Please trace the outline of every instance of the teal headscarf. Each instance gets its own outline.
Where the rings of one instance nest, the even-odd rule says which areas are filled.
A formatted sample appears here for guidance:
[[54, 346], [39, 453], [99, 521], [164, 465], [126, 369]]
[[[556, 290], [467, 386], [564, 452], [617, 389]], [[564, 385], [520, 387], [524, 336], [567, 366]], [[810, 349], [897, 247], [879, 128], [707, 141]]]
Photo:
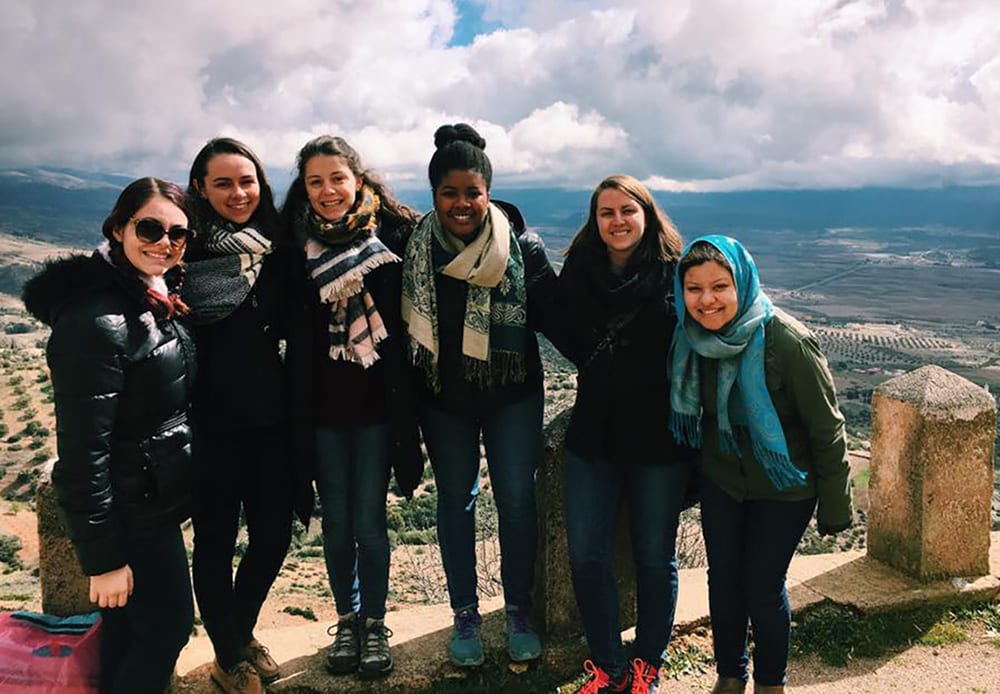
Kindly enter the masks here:
[[[721, 450], [739, 455], [739, 447], [732, 423], [749, 433], [754, 457], [761, 464], [775, 488], [781, 490], [805, 484], [806, 476], [790, 459], [783, 431], [766, 385], [764, 363], [764, 329], [773, 314], [772, 302], [761, 289], [756, 264], [747, 250], [735, 239], [720, 234], [697, 237], [686, 246], [681, 255], [681, 262], [695, 243], [704, 242], [718, 249], [725, 258], [733, 277], [738, 299], [737, 315], [719, 331], [708, 331], [686, 313], [680, 272], [675, 274], [675, 305], [678, 321], [672, 352], [671, 377], [671, 429], [676, 440], [696, 448], [701, 444], [701, 406], [699, 358], [718, 359], [717, 419]], [[735, 390], [739, 397], [732, 397]]]

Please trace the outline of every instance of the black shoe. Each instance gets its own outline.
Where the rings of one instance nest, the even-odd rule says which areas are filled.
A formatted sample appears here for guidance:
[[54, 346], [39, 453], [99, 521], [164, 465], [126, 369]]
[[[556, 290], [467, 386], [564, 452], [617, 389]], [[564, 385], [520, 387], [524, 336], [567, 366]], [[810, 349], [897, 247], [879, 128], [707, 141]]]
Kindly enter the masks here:
[[360, 663], [360, 623], [356, 614], [349, 617], [340, 619], [336, 624], [328, 629], [328, 634], [334, 635], [334, 640], [326, 655], [326, 670], [332, 674], [349, 674], [357, 671]]
[[383, 620], [378, 620], [367, 618], [365, 622], [361, 644], [361, 654], [358, 674], [361, 679], [374, 679], [388, 675], [393, 669], [393, 660], [391, 655], [388, 641], [392, 634], [391, 630], [386, 627]]

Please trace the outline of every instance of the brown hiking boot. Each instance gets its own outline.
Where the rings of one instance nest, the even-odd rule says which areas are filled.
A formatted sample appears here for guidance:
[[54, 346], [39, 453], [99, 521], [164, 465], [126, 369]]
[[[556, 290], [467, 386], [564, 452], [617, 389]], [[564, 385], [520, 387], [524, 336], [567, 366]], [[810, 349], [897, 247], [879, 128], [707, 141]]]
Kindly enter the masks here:
[[276, 680], [280, 677], [280, 672], [278, 663], [270, 656], [268, 648], [255, 639], [252, 639], [246, 646], [244, 650], [247, 659], [260, 677], [263, 683], [268, 684]]
[[247, 661], [241, 661], [227, 671], [222, 669], [217, 660], [213, 660], [210, 670], [210, 677], [215, 684], [227, 694], [263, 694], [264, 690], [263, 683], [251, 664]]
[[754, 694], [785, 694], [786, 690], [784, 685], [766, 685], [754, 684]]
[[743, 694], [746, 687], [746, 682], [739, 678], [723, 677], [719, 677], [710, 693], [713, 694]]

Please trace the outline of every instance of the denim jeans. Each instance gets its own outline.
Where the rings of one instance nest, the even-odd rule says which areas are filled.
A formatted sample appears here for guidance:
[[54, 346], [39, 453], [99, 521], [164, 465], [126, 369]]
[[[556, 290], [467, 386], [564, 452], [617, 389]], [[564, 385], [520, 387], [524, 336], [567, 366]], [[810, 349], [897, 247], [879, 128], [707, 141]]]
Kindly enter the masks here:
[[388, 586], [390, 554], [386, 514], [386, 502], [390, 471], [387, 424], [379, 424], [351, 429], [318, 428], [316, 432], [317, 456], [316, 485], [322, 508], [322, 529], [324, 555], [336, 609], [340, 616], [354, 612], [365, 618], [381, 619], [385, 617]]
[[100, 693], [105, 694], [130, 694], [136, 692], [163, 692], [169, 684], [179, 653], [189, 639], [194, 617], [193, 599], [186, 552], [180, 528], [176, 526], [153, 534], [123, 539], [126, 559], [133, 573], [134, 589], [124, 608], [102, 608]]
[[[196, 434], [193, 450], [196, 471], [192, 573], [199, 610], [219, 663], [226, 670], [244, 658], [244, 648], [251, 639], [262, 606], [282, 566], [290, 543], [293, 511], [293, 487], [287, 455], [288, 441], [282, 426], [236, 432]], [[246, 520], [248, 542], [234, 575], [233, 564], [242, 511]]]
[[708, 560], [709, 601], [717, 672], [723, 677], [747, 679], [748, 652], [747, 648], [748, 622], [752, 630], [754, 645], [754, 682], [764, 686], [776, 686], [785, 684], [790, 634], [791, 612], [785, 585], [787, 568], [816, 505], [816, 497], [798, 501], [756, 500], [736, 501], [704, 475], [700, 479], [702, 522]]
[[529, 607], [534, 577], [534, 567], [537, 548], [537, 512], [535, 498], [535, 474], [541, 457], [542, 439], [543, 393], [539, 391], [485, 416], [452, 414], [424, 406], [421, 412], [421, 426], [438, 490], [437, 529], [452, 610], [478, 606], [475, 543], [475, 503], [479, 492], [480, 438], [481, 433], [498, 514], [501, 557], [501, 580], [507, 606]]
[[617, 584], [613, 566], [616, 526], [620, 504], [624, 501], [627, 506], [637, 591], [637, 621], [633, 655], [658, 666], [671, 634], [677, 598], [678, 578], [675, 550], [676, 533], [686, 487], [693, 463], [685, 459], [664, 465], [615, 465], [603, 460], [589, 461], [567, 450], [565, 472], [565, 493], [567, 537], [574, 590], [592, 660], [607, 672], [618, 674], [626, 668], [627, 663], [622, 641]]

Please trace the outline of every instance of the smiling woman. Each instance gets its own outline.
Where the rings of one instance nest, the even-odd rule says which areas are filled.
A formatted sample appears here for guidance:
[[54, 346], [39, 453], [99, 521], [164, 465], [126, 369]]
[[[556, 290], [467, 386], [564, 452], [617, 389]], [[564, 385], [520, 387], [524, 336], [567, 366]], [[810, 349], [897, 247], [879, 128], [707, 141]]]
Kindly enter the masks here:
[[179, 652], [188, 639], [194, 616], [187, 558], [179, 524], [191, 514], [193, 472], [189, 450], [192, 435], [187, 415], [194, 372], [194, 349], [185, 326], [175, 319], [188, 312], [176, 293], [184, 273], [180, 263], [188, 240], [189, 200], [176, 184], [145, 177], [126, 186], [102, 227], [106, 240], [91, 257], [76, 256], [53, 262], [24, 286], [25, 308], [53, 329], [46, 350], [56, 408], [58, 458], [51, 474], [56, 497], [84, 572], [90, 577], [90, 597], [102, 610], [100, 691], [105, 692], [152, 692], [166, 689]]
[[[291, 331], [300, 313], [296, 284], [301, 271], [297, 255], [284, 242], [284, 232], [261, 161], [247, 145], [231, 138], [214, 138], [199, 151], [191, 165], [188, 193], [197, 200], [197, 223], [200, 234], [190, 248], [189, 275], [183, 293], [191, 308], [201, 377], [192, 402], [197, 434], [192, 450], [197, 466], [193, 567], [194, 587], [203, 621], [216, 653], [210, 676], [226, 693], [252, 694], [279, 676], [278, 665], [253, 635], [259, 611], [282, 564], [290, 541], [293, 511], [307, 524], [313, 506], [308, 461], [291, 450], [289, 385], [281, 341], [291, 353], [297, 348]], [[248, 545], [233, 576], [236, 539], [241, 517], [247, 519]]]
[[537, 534], [534, 477], [541, 453], [542, 367], [534, 331], [549, 325], [555, 279], [539, 236], [527, 231], [523, 217], [515, 205], [491, 199], [492, 165], [484, 150], [486, 142], [470, 125], [444, 125], [435, 132], [435, 150], [428, 167], [435, 209], [422, 218], [407, 246], [404, 260], [402, 315], [408, 334], [411, 359], [416, 367], [421, 428], [438, 488], [437, 526], [454, 622], [449, 652], [451, 662], [464, 668], [484, 662], [477, 594], [474, 509], [479, 490], [480, 438], [484, 444], [500, 522], [501, 570], [506, 609], [508, 655], [516, 662], [539, 658], [542, 644], [528, 621], [533, 581]]
[[411, 496], [420, 479], [423, 467], [400, 314], [401, 256], [417, 219], [415, 213], [397, 200], [375, 172], [363, 166], [359, 153], [342, 138], [324, 135], [307, 142], [297, 155], [297, 172], [282, 210], [302, 257], [303, 303], [308, 307], [300, 325], [308, 334], [308, 348], [290, 356], [297, 413], [298, 438], [314, 448], [316, 482], [322, 509], [323, 550], [338, 619], [335, 638], [326, 655], [326, 667], [332, 675], [354, 674], [369, 680], [386, 675], [394, 669], [385, 622], [390, 559], [386, 504], [391, 469], [404, 496]]

